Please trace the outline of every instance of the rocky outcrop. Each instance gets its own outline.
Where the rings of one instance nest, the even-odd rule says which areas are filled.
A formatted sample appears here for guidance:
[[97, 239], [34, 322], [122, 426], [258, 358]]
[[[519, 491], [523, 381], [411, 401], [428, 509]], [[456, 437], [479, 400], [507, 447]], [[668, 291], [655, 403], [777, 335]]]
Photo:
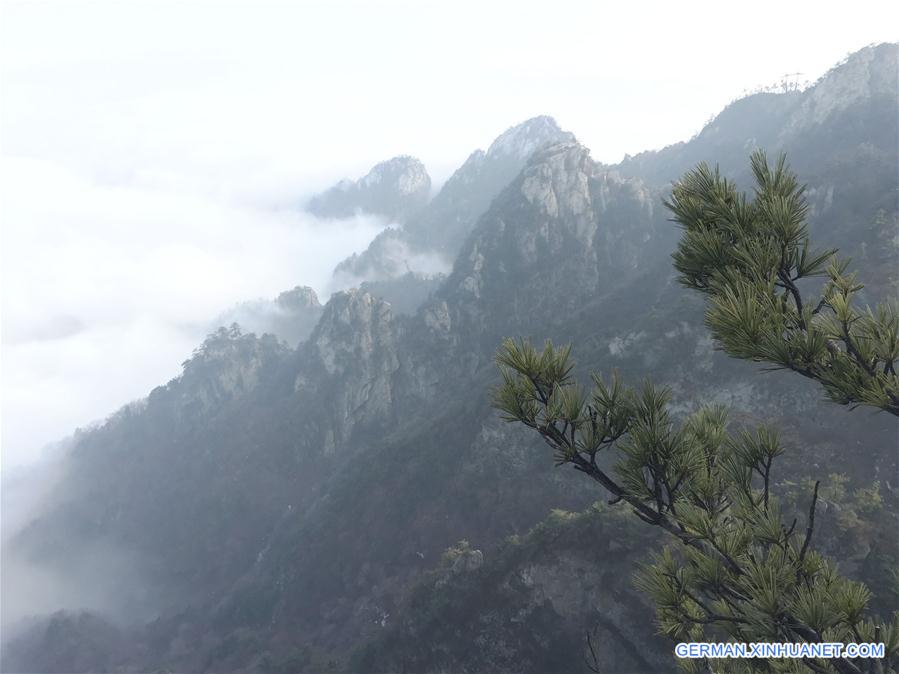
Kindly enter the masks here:
[[503, 157], [514, 157], [522, 161], [526, 161], [538, 150], [548, 145], [566, 142], [574, 140], [574, 135], [569, 132], [562, 131], [555, 120], [549, 116], [538, 116], [508, 129], [493, 141], [486, 154], [486, 161], [497, 160]]
[[[591, 296], [612, 291], [641, 271], [641, 264], [661, 256], [667, 232], [657, 216], [652, 193], [638, 180], [623, 178], [591, 161], [588, 150], [574, 141], [546, 147], [535, 154], [517, 179], [496, 199], [466, 243], [447, 282], [427, 314], [432, 324], [461, 323], [461, 330], [484, 332], [494, 340], [500, 331], [526, 330], [573, 312]], [[505, 314], [502, 325], [496, 325], [488, 308], [504, 302], [514, 318]], [[552, 286], [560, 292], [546, 303], [541, 289]], [[444, 311], [441, 300], [450, 308]]]
[[320, 217], [339, 218], [349, 217], [358, 212], [384, 216], [391, 222], [402, 223], [425, 206], [430, 195], [431, 180], [424, 166], [418, 159], [408, 156], [398, 156], [374, 166], [368, 174], [356, 181], [343, 180], [328, 190], [311, 198], [305, 210]]
[[173, 405], [181, 416], [190, 417], [207, 414], [229, 401], [253, 391], [271, 369], [277, 367], [287, 354], [287, 349], [269, 334], [258, 339], [254, 334], [243, 334], [237, 325], [230, 328], [222, 328], [210, 335], [188, 360], [184, 362], [182, 375], [152, 392], [147, 400], [150, 406], [164, 396], [167, 405]]
[[396, 360], [396, 347], [389, 304], [379, 300], [368, 293], [356, 289], [335, 294], [327, 304], [323, 316], [310, 339], [306, 353], [311, 355], [322, 364], [328, 375], [342, 376], [350, 372], [379, 372], [386, 363], [389, 370]]
[[419, 247], [426, 246], [439, 252], [450, 259], [454, 257], [480, 217], [504, 188], [519, 174], [533, 154], [543, 147], [557, 143], [574, 141], [573, 134], [562, 130], [552, 117], [542, 116], [530, 119], [508, 129], [497, 137], [486, 152], [477, 151], [451, 176], [425, 212], [407, 224], [406, 229], [410, 242]]
[[301, 366], [293, 388], [305, 398], [313, 397], [322, 411], [309, 421], [314, 424], [324, 452], [329, 453], [351, 436], [356, 426], [384, 420], [392, 409], [394, 400], [393, 377], [399, 367], [397, 334], [389, 304], [364, 291], [352, 290], [335, 294], [327, 304], [321, 319], [301, 353]]

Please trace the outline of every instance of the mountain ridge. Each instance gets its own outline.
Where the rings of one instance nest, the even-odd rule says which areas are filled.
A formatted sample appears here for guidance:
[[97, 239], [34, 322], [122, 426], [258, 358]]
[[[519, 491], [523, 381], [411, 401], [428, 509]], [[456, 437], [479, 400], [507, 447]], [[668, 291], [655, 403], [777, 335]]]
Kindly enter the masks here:
[[[554, 468], [543, 445], [490, 412], [488, 392], [496, 377], [491, 359], [500, 337], [518, 335], [574, 342], [579, 372], [620, 368], [632, 382], [645, 375], [672, 386], [684, 411], [705, 401], [728, 402], [736, 407], [736, 422], [783, 421], [794, 406], [807, 411], [808, 421], [791, 425], [788, 435], [796, 452], [783, 463], [793, 476], [844, 470], [853, 479], [896, 474], [892, 426], [881, 419], [829, 413], [812, 383], [766, 374], [716, 353], [702, 328], [702, 306], [676, 285], [668, 256], [677, 233], [661, 208], [661, 176], [711, 148], [747, 151], [745, 130], [715, 145], [705, 137], [608, 168], [592, 161], [588, 150], [569, 137], [537, 149], [493, 196], [456, 200], [451, 190], [443, 200], [457, 210], [447, 221], [460, 249], [447, 279], [414, 312], [394, 313], [386, 300], [362, 289], [337, 294], [326, 303], [316, 327], [297, 348], [287, 349], [275, 340], [224, 330], [187, 362], [184, 375], [80, 441], [69, 457], [67, 487], [17, 542], [20, 550], [72, 550], [69, 531], [135, 548], [147, 558], [154, 583], [183, 591], [179, 601], [160, 608], [157, 621], [117, 635], [95, 625], [103, 665], [210, 670], [302, 670], [347, 660], [353, 647], [366, 645], [370, 671], [395, 670], [410, 644], [394, 625], [408, 625], [409, 597], [419, 592], [435, 624], [452, 613], [440, 600], [441, 553], [466, 538], [483, 560], [442, 587], [463, 589], [472, 624], [488, 624], [495, 639], [532, 646], [515, 653], [497, 651], [491, 644], [468, 641], [462, 652], [453, 633], [436, 631], [414, 657], [424, 671], [463, 670], [476, 661], [496, 663], [496, 671], [544, 671], [575, 643], [571, 638], [540, 639], [548, 622], [590, 628], [596, 612], [565, 592], [581, 572], [601, 581], [604, 619], [598, 637], [608, 643], [638, 629], [629, 611], [648, 609], [613, 559], [593, 571], [586, 566], [593, 549], [570, 540], [567, 559], [552, 561], [551, 536], [529, 538], [543, 567], [542, 598], [520, 600], [528, 620], [506, 623], [499, 590], [495, 605], [476, 603], [478, 573], [526, 581], [528, 561], [505, 556], [504, 537], [527, 534], [554, 508], [583, 511], [598, 497], [592, 486]], [[876, 101], [864, 116], [854, 104], [839, 109], [813, 134], [796, 136], [812, 157], [829, 136], [842, 139], [835, 152], [854, 147], [849, 165], [836, 156], [809, 173], [812, 232], [822, 246], [841, 236], [847, 252], [873, 264], [872, 292], [888, 292], [899, 244], [875, 248], [898, 234], [894, 196], [880, 172], [890, 159], [865, 147], [888, 142], [894, 132]], [[630, 671], [642, 662], [624, 647], [603, 663], [612, 671]], [[787, 116], [777, 103], [758, 128], [777, 128]], [[859, 436], [866, 439], [865, 466], [846, 450]], [[659, 644], [638, 657], [661, 664], [670, 653]], [[17, 657], [52, 643], [58, 626]], [[455, 185], [472, 184], [478, 171], [459, 173]], [[836, 175], [852, 189], [830, 188]], [[878, 197], [859, 201], [851, 189]], [[851, 165], [854, 175], [833, 172]]]

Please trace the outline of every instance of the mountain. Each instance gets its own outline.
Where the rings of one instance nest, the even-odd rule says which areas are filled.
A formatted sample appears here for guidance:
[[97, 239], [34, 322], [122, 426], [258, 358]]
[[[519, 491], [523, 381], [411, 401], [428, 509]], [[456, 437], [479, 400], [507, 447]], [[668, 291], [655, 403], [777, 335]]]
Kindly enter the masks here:
[[755, 147], [765, 148], [771, 155], [783, 151], [808, 187], [807, 193], [814, 213], [812, 236], [851, 253], [856, 261], [874, 269], [872, 282], [882, 291], [899, 291], [899, 268], [896, 264], [896, 184], [899, 138], [896, 89], [899, 66], [899, 47], [895, 44], [879, 44], [856, 52], [825, 74], [812, 87], [800, 92], [756, 94], [732, 103], [689, 142], [675, 144], [660, 151], [642, 153], [624, 160], [616, 169], [623, 175], [638, 177], [649, 186], [661, 189], [701, 161], [718, 164], [723, 174], [746, 186], [751, 181], [746, 156]]
[[[726, 175], [746, 173], [746, 153], [755, 147], [787, 152], [795, 169], [802, 175], [815, 170], [819, 163], [838, 164], [855, 155], [867, 153], [885, 160], [891, 155], [896, 132], [894, 120], [896, 105], [897, 48], [895, 44], [879, 44], [855, 53], [823, 75], [814, 85], [803, 91], [757, 93], [731, 103], [693, 138], [656, 151], [644, 152], [625, 159], [617, 168], [623, 174], [636, 175], [652, 186], [664, 186], [701, 161], [717, 163]], [[876, 129], [882, 134], [876, 138], [870, 134]]]
[[573, 135], [560, 129], [552, 117], [543, 116], [530, 119], [508, 129], [494, 140], [486, 152], [479, 150], [472, 153], [460, 168], [456, 170], [425, 209], [412, 218], [401, 228], [391, 228], [381, 233], [364, 252], [352, 256], [340, 264], [335, 271], [337, 277], [372, 281], [388, 279], [411, 271], [425, 272], [444, 271], [449, 266], [479, 217], [499, 193], [524, 167], [530, 156], [537, 150], [550, 144], [573, 140]]
[[306, 206], [307, 211], [320, 217], [337, 218], [349, 217], [360, 211], [386, 217], [392, 222], [402, 222], [425, 206], [430, 196], [431, 180], [424, 166], [418, 159], [408, 156], [398, 156], [375, 165], [365, 176], [355, 181], [343, 180], [324, 192], [312, 197]]
[[497, 376], [492, 358], [502, 336], [573, 343], [578, 375], [617, 368], [630, 384], [648, 377], [671, 388], [677, 416], [710, 401], [730, 406], [735, 426], [766, 421], [781, 428], [789, 451], [781, 463], [779, 488], [788, 493], [810, 476], [837, 486], [825, 496], [821, 544], [847, 572], [879, 589], [883, 609], [896, 605], [885, 570], [899, 561], [896, 433], [892, 420], [862, 412], [834, 411], [815, 384], [786, 373], [766, 373], [716, 352], [703, 326], [703, 302], [677, 284], [669, 257], [678, 235], [662, 205], [669, 181], [698, 160], [717, 161], [742, 184], [756, 138], [772, 153], [785, 148], [809, 185], [812, 235], [819, 246], [839, 245], [861, 265], [871, 298], [895, 295], [899, 248], [895, 139], [896, 80], [881, 74], [896, 66], [896, 44], [861, 50], [806, 91], [758, 95], [732, 105], [691, 141], [605, 167], [590, 159], [589, 151], [545, 117], [511, 129], [484, 153], [474, 153], [426, 208], [391, 235], [408, 249], [455, 258], [450, 273], [400, 312], [379, 294], [386, 285], [337, 292], [326, 304], [312, 332], [295, 347], [234, 329], [215, 332], [184, 365], [184, 374], [76, 438], [61, 463], [59, 485], [32, 519], [3, 547], [3, 570], [22, 560], [46, 577], [65, 577], [75, 559], [88, 568], [98, 549], [121, 562], [105, 575], [146, 590], [139, 596], [102, 596], [89, 611], [34, 616], [17, 640], [4, 646], [4, 670], [359, 671], [569, 672], [580, 666], [584, 633], [592, 633], [604, 672], [673, 670], [670, 645], [654, 635], [651, 607], [631, 583], [633, 564], [661, 541], [620, 507], [594, 503], [605, 496], [578, 474], [555, 468], [548, 448], [524, 429], [502, 422], [488, 404]]

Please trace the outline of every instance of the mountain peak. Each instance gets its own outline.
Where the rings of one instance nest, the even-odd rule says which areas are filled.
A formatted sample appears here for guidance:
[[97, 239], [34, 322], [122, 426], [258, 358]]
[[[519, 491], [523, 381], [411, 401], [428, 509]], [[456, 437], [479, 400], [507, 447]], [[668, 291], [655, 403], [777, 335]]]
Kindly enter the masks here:
[[403, 222], [412, 213], [416, 212], [426, 204], [430, 195], [431, 180], [421, 161], [408, 155], [400, 155], [377, 164], [364, 176], [357, 180], [342, 180], [326, 191], [313, 197], [305, 209], [316, 216], [340, 218], [349, 217], [359, 211], [377, 215], [383, 215], [396, 222]]
[[304, 349], [306, 360], [295, 381], [294, 388], [316, 398], [324, 386], [331, 387], [331, 404], [309, 419], [314, 427], [324, 423], [327, 427], [319, 447], [326, 453], [331, 452], [349, 438], [356, 424], [382, 417], [391, 408], [394, 398], [392, 377], [399, 367], [397, 332], [392, 317], [390, 304], [366, 291], [353, 289], [333, 294], [326, 305], [322, 317]]
[[453, 174], [419, 216], [410, 219], [401, 235], [415, 248], [423, 251], [432, 250], [449, 261], [455, 256], [478, 219], [486, 210], [492, 201], [521, 171], [535, 152], [550, 145], [574, 141], [574, 135], [561, 129], [551, 116], [539, 116], [527, 120], [504, 131], [490, 146], [487, 152], [476, 150]]
[[335, 293], [325, 306], [323, 314], [310, 339], [310, 343], [317, 352], [328, 372], [332, 373], [343, 370], [359, 360], [367, 362], [377, 349], [393, 341], [392, 313], [389, 303], [362, 290], [352, 289]]
[[423, 191], [426, 195], [430, 190], [430, 178], [423, 163], [416, 158], [408, 155], [400, 155], [376, 164], [357, 184], [372, 186], [386, 182], [395, 188], [399, 195], [411, 195]]
[[804, 100], [794, 114], [790, 128], [807, 127], [825, 122], [830, 115], [841, 112], [863, 101], [882, 99], [891, 101], [894, 108], [897, 95], [897, 82], [899, 78], [899, 43], [884, 43], [869, 46], [851, 54], [843, 61], [823, 75], [807, 92]]
[[508, 129], [495, 139], [487, 151], [487, 157], [510, 156], [523, 160], [531, 156], [536, 150], [550, 143], [574, 140], [574, 135], [561, 129], [553, 118], [549, 116], [536, 116]]
[[305, 286], [297, 286], [292, 289], [285, 291], [279, 294], [275, 301], [277, 305], [286, 310], [300, 310], [310, 308], [320, 308], [321, 306], [319, 299], [315, 291], [311, 287]]

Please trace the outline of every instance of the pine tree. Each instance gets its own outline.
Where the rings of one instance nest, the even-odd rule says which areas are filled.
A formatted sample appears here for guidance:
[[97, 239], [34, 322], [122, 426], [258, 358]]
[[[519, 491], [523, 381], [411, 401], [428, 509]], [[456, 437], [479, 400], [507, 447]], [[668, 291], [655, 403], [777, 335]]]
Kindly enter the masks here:
[[[669, 391], [646, 382], [638, 389], [624, 386], [616, 374], [608, 383], [595, 374], [589, 393], [573, 380], [570, 347], [557, 348], [549, 341], [540, 351], [527, 341], [506, 339], [496, 357], [503, 383], [495, 390], [494, 403], [506, 420], [532, 427], [552, 449], [558, 465], [570, 464], [609, 491], [613, 503], [626, 503], [640, 520], [664, 530], [676, 541], [638, 571], [637, 584], [655, 600], [660, 631], [676, 641], [795, 642], [884, 642], [887, 655], [881, 660], [717, 660], [703, 664], [715, 672], [883, 672], [899, 666], [899, 613], [888, 623], [868, 614], [869, 589], [845, 577], [812, 546], [819, 482], [814, 485], [807, 514], [788, 519], [773, 491], [773, 462], [785, 451], [775, 429], [765, 427], [733, 434], [727, 430], [727, 412], [719, 406], [705, 407], [677, 424], [668, 413]], [[896, 377], [893, 365], [899, 353], [896, 310], [885, 305], [861, 314], [852, 307], [853, 296], [861, 287], [833, 251], [811, 253], [804, 217], [807, 210], [800, 187], [781, 157], [773, 171], [760, 152], [751, 158], [758, 185], [754, 201], [737, 194], [733, 184], [702, 165], [676, 184], [669, 206], [685, 231], [674, 258], [683, 283], [710, 295], [707, 324], [729, 355], [771, 363], [820, 381], [831, 400], [851, 406], [870, 405], [898, 415]], [[796, 282], [819, 273], [829, 277], [814, 310], [804, 303]], [[611, 470], [605, 468], [609, 454], [618, 458]], [[698, 661], [682, 660], [684, 668], [696, 669]]]
[[[835, 250], [814, 251], [810, 246], [806, 219], [808, 208], [803, 188], [781, 154], [774, 167], [769, 166], [765, 154], [759, 150], [750, 158], [756, 185], [753, 199], [737, 191], [734, 184], [703, 163], [675, 184], [667, 206], [684, 231], [673, 257], [681, 284], [709, 295], [706, 323], [722, 350], [734, 357], [768, 363], [775, 369], [789, 369], [820, 382], [831, 401], [852, 406], [869, 405], [899, 416], [899, 380], [895, 368], [899, 352], [899, 311], [894, 301], [860, 311], [855, 305], [856, 296], [863, 286], [849, 270], [849, 261], [838, 259]], [[810, 301], [807, 279], [823, 275], [827, 280]]]

